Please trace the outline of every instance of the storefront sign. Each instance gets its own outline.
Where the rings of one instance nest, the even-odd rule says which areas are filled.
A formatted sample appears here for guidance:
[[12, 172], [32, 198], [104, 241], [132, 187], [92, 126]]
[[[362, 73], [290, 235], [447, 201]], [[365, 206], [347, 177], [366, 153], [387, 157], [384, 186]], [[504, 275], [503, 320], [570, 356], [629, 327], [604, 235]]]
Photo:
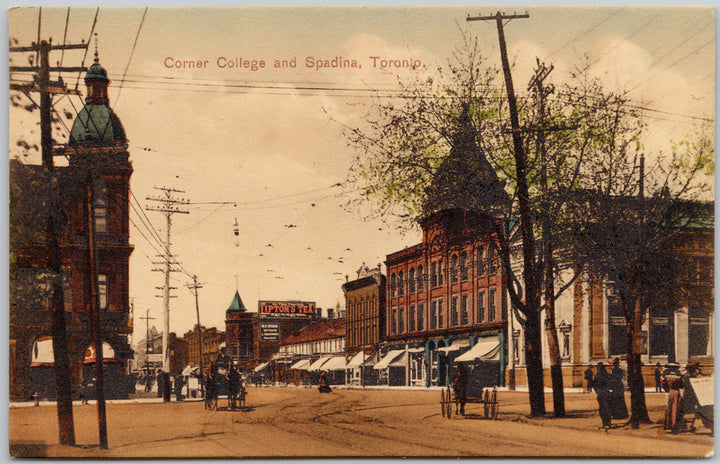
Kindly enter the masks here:
[[260, 334], [261, 340], [271, 340], [275, 341], [279, 340], [279, 324], [275, 322], [276, 323], [264, 323], [266, 322], [260, 324]]
[[289, 301], [285, 302], [279, 301], [258, 301], [259, 314], [267, 316], [294, 317], [300, 316], [305, 317], [314, 315], [316, 311], [314, 302], [305, 302]]

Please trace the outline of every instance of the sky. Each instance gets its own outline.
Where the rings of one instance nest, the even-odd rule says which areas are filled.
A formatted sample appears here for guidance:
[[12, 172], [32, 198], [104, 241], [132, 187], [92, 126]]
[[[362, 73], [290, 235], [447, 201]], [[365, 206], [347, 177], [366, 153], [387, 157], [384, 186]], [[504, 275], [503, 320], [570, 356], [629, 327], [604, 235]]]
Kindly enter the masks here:
[[[184, 191], [177, 196], [189, 200], [185, 214], [173, 214], [170, 248], [183, 270], [172, 274], [170, 330], [181, 336], [196, 324], [195, 298], [187, 286], [197, 274], [201, 324], [224, 330], [224, 317], [237, 289], [247, 309], [257, 312], [257, 300], [311, 300], [323, 309], [343, 304], [342, 283], [364, 263], [371, 267], [384, 262], [386, 255], [421, 242], [419, 230], [401, 231], [393, 221], [371, 220], [372, 204], [347, 209], [357, 186], [343, 185], [355, 153], [343, 133], [343, 125], [360, 126], [373, 103], [372, 90], [397, 90], [397, 81], [435, 74], [462, 44], [462, 31], [477, 37], [490, 64], [500, 65], [498, 38], [494, 21], [467, 22], [465, 17], [494, 14], [489, 7], [230, 7], [70, 8], [64, 7], [20, 8], [9, 11], [9, 36], [23, 46], [37, 40], [39, 15], [41, 38], [52, 37], [54, 43], [87, 41], [97, 13], [90, 49], [84, 63], [90, 65], [95, 49], [110, 78], [110, 104], [125, 126], [133, 166], [131, 224], [130, 296], [134, 304], [136, 337], [144, 336], [145, 325], [139, 318], [149, 310], [153, 325], [161, 329], [162, 305], [162, 273], [153, 271], [162, 248], [153, 234], [166, 237], [165, 217], [145, 209], [162, 186]], [[679, 140], [705, 118], [715, 119], [715, 19], [712, 7], [548, 7], [530, 6], [513, 9], [530, 17], [511, 21], [504, 27], [516, 90], [523, 92], [534, 71], [537, 58], [555, 67], [549, 80], [560, 85], [586, 58], [592, 75], [600, 77], [608, 88], [628, 91], [634, 105], [644, 108], [648, 152], [668, 152], [671, 140]], [[9, 157], [39, 164], [39, 153], [24, 151], [13, 143], [20, 138], [39, 143], [38, 115], [9, 108]], [[83, 60], [83, 51], [52, 52], [51, 61], [77, 67]], [[74, 113], [83, 105], [78, 97], [56, 99], [56, 107]], [[71, 120], [53, 132], [57, 140], [66, 141]], [[381, 66], [403, 60], [419, 64], [414, 68]], [[66, 73], [62, 77], [70, 88], [78, 81], [78, 74]], [[340, 68], [321, 66], [336, 58], [348, 66]], [[275, 60], [296, 65], [276, 69]], [[21, 65], [27, 57], [12, 56]]]

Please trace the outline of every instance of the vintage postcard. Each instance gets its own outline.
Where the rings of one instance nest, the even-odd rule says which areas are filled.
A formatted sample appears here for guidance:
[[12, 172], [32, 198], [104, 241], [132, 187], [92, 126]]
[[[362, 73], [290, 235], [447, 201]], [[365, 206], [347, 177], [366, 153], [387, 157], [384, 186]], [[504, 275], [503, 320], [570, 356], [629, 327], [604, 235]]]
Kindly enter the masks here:
[[8, 9], [9, 39], [9, 452], [12, 457], [84, 458], [531, 457], [705, 457], [714, 455], [714, 257], [715, 11], [713, 7], [408, 6], [264, 7], [22, 7]]

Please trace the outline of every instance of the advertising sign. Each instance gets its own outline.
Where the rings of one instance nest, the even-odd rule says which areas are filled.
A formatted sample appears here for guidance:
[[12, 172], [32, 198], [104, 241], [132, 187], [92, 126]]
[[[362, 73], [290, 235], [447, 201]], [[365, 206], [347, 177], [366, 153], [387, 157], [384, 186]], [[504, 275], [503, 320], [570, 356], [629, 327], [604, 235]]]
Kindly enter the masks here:
[[262, 322], [260, 326], [260, 334], [261, 340], [271, 340], [275, 341], [279, 340], [279, 323], [275, 322]]
[[315, 302], [289, 301], [258, 301], [258, 313], [262, 316], [293, 317], [308, 317], [315, 314]]

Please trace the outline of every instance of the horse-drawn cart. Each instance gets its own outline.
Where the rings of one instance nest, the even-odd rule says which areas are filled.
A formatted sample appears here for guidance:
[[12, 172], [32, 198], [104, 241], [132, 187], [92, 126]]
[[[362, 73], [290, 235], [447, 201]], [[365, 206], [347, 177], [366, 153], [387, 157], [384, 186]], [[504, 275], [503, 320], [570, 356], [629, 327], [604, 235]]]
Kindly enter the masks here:
[[214, 410], [218, 408], [219, 401], [223, 399], [227, 401], [227, 409], [245, 408], [247, 392], [238, 374], [237, 379], [232, 378], [228, 373], [220, 371], [212, 377], [209, 377], [206, 382], [205, 408]]
[[[482, 404], [484, 408], [484, 418], [496, 420], [499, 409], [499, 404], [497, 400], [497, 388], [482, 388], [477, 396], [471, 396], [467, 395], [465, 398], [465, 403], [471, 403]], [[460, 402], [459, 399], [454, 396], [452, 388], [448, 386], [446, 389], [441, 390], [441, 414], [449, 419], [452, 417], [453, 403], [455, 406], [457, 415]]]

